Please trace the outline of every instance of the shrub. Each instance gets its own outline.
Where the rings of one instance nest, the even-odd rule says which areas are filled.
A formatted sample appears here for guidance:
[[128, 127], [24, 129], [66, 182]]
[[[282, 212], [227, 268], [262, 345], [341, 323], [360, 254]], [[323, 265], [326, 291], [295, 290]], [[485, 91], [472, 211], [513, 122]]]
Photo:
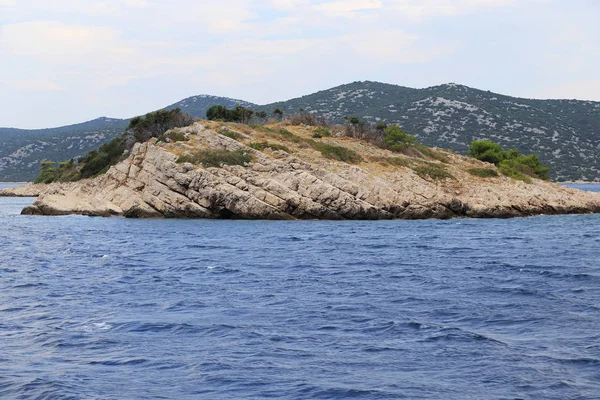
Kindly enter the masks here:
[[519, 163], [514, 160], [504, 160], [499, 164], [498, 168], [502, 174], [512, 178], [521, 180], [527, 183], [531, 183], [532, 182], [529, 176], [532, 176], [532, 171], [527, 167], [523, 168], [523, 165]]
[[238, 105], [233, 109], [229, 109], [221, 105], [212, 105], [206, 112], [206, 116], [208, 120], [213, 120], [227, 122], [236, 122], [247, 123], [252, 117], [254, 111], [248, 108]]
[[411, 164], [409, 160], [405, 158], [401, 157], [371, 157], [370, 159], [371, 161], [380, 163], [386, 165], [390, 165], [398, 167], [409, 167]]
[[416, 142], [415, 137], [404, 132], [399, 126], [395, 125], [391, 125], [384, 130], [385, 135], [384, 140], [387, 147], [392, 151], [397, 152], [401, 152], [417, 143]]
[[184, 155], [178, 158], [177, 162], [180, 163], [185, 162], [189, 162], [193, 164], [201, 164], [205, 167], [220, 167], [223, 165], [240, 165], [244, 166], [252, 161], [251, 157], [245, 150], [236, 150], [232, 151], [226, 150], [202, 150]]
[[[137, 142], [145, 142], [153, 137], [158, 137], [167, 131], [174, 128], [188, 126], [192, 124], [193, 120], [189, 114], [183, 112], [178, 108], [171, 110], [161, 110], [146, 114], [145, 117], [136, 117], [131, 120], [126, 132], [130, 133]], [[131, 142], [131, 147], [134, 145]]]
[[417, 144], [416, 143], [415, 148], [425, 156], [432, 159], [439, 161], [446, 164], [450, 163], [450, 159], [447, 155], [440, 151], [435, 150], [423, 145]]
[[265, 150], [265, 149], [269, 148], [275, 151], [276, 150], [281, 150], [289, 153], [291, 151], [285, 146], [268, 142], [257, 142], [253, 143], [250, 143], [249, 146], [250, 147], [256, 150], [261, 151]]
[[468, 150], [468, 154], [477, 159], [483, 161], [498, 165], [499, 162], [503, 160], [504, 155], [501, 146], [491, 141], [487, 140], [474, 140], [471, 144]]
[[420, 177], [424, 178], [428, 177], [435, 180], [455, 179], [446, 169], [444, 166], [439, 164], [421, 161], [420, 164], [412, 168]]
[[330, 137], [331, 136], [331, 132], [329, 128], [327, 127], [317, 127], [313, 132], [313, 133], [312, 137], [315, 138]]
[[122, 136], [121, 138], [115, 138], [109, 142], [100, 146], [98, 150], [94, 150], [88, 153], [86, 156], [79, 160], [79, 165], [83, 165], [79, 171], [81, 178], [87, 178], [95, 176], [108, 170], [109, 166], [116, 164], [121, 158], [125, 150], [125, 140]]
[[54, 181], [57, 176], [57, 172], [56, 163], [51, 161], [42, 161], [40, 164], [40, 173], [34, 181], [35, 184], [44, 183], [50, 183]]
[[532, 181], [525, 176], [535, 177], [541, 179], [548, 180], [548, 173], [550, 169], [542, 164], [536, 154], [524, 155], [519, 153], [518, 149], [513, 149], [506, 151], [502, 150], [499, 145], [488, 140], [477, 140], [472, 142], [469, 148], [469, 154], [480, 160], [495, 164], [504, 175], [519, 179], [526, 181]]
[[295, 114], [289, 115], [286, 119], [290, 124], [295, 125], [306, 125], [313, 126], [326, 125], [327, 121], [325, 117], [318, 115], [314, 113], [310, 113], [302, 111], [300, 114]]
[[242, 136], [241, 134], [230, 129], [225, 127], [219, 130], [219, 134], [220, 134], [235, 140], [239, 140]]
[[472, 168], [467, 171], [472, 175], [485, 178], [490, 177], [498, 177], [499, 175], [497, 171], [489, 168]]
[[189, 141], [189, 140], [185, 135], [180, 132], [174, 131], [170, 131], [166, 132], [158, 137], [158, 142], [172, 142]]
[[311, 140], [307, 143], [316, 150], [320, 152], [324, 157], [331, 159], [349, 163], [358, 163], [363, 161], [362, 157], [354, 151], [341, 146], [331, 145], [326, 143], [316, 142]]

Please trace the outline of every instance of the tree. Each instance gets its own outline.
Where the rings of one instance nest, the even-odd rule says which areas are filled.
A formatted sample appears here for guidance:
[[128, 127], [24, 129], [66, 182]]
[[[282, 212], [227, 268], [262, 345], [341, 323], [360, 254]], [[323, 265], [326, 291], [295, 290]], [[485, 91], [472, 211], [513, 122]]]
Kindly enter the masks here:
[[259, 111], [255, 113], [256, 117], [264, 121], [266, 120], [268, 116], [266, 112], [264, 111]]
[[177, 108], [170, 110], [159, 110], [145, 115], [145, 117], [136, 117], [131, 120], [129, 125], [126, 130], [138, 142], [145, 142], [151, 138], [160, 136], [169, 129], [191, 125], [194, 122], [190, 115]]
[[277, 118], [280, 122], [282, 120], [284, 112], [279, 108], [277, 108], [273, 110], [273, 116]]
[[385, 136], [384, 141], [387, 147], [391, 150], [395, 152], [400, 152], [415, 144], [416, 142], [415, 136], [408, 134], [402, 130], [399, 126], [395, 125], [391, 125], [384, 129]]
[[349, 127], [352, 134], [351, 136], [361, 139], [363, 139], [365, 132], [365, 123], [362, 121], [356, 116], [348, 116], [344, 119], [350, 124]]
[[524, 155], [519, 153], [516, 148], [506, 151], [502, 150], [501, 146], [489, 140], [476, 140], [471, 143], [468, 154], [479, 160], [495, 164], [503, 174], [512, 177], [525, 180], [524, 175], [535, 177], [542, 179], [547, 180], [550, 168], [543, 165], [536, 154]]
[[501, 146], [489, 140], [474, 140], [471, 144], [468, 150], [468, 154], [477, 159], [497, 165], [504, 159], [504, 155]]

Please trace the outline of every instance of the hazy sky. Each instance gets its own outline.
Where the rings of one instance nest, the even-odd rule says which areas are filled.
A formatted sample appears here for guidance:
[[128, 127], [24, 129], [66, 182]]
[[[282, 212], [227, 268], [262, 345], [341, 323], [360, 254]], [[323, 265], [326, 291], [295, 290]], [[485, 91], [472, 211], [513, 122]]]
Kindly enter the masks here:
[[412, 87], [423, 87], [452, 82], [519, 97], [588, 99], [600, 101], [600, 0], [247, 0], [199, 1], [181, 0], [0, 0], [0, 126], [28, 128], [56, 126], [80, 122], [101, 116], [128, 117], [144, 113], [196, 94], [222, 95], [262, 104], [292, 98], [356, 80], [372, 80]]

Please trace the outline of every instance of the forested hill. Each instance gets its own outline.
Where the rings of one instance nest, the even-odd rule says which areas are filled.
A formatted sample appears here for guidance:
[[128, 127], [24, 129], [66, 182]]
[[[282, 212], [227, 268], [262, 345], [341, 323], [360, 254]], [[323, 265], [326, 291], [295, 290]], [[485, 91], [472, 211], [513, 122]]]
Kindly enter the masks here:
[[[195, 117], [204, 118], [207, 109], [216, 103], [231, 108], [238, 104], [257, 110], [267, 111], [269, 115], [276, 108], [282, 109], [285, 115], [298, 113], [300, 109], [325, 115], [333, 123], [344, 123], [344, 117], [354, 115], [369, 123], [384, 122], [401, 125], [406, 131], [417, 136], [420, 143], [450, 149], [465, 155], [470, 142], [475, 139], [491, 139], [505, 148], [517, 148], [524, 153], [537, 153], [542, 161], [552, 167], [550, 177], [557, 181], [573, 180], [600, 181], [600, 102], [569, 100], [539, 100], [515, 98], [454, 84], [448, 84], [422, 89], [416, 89], [381, 83], [365, 81], [351, 83], [287, 101], [260, 106], [241, 100], [205, 95], [193, 96], [164, 108], [168, 109], [179, 108]], [[40, 130], [21, 130], [0, 128], [0, 181], [31, 180], [37, 176], [39, 163], [44, 160], [61, 161], [86, 154], [90, 150], [122, 133], [129, 120], [100, 118], [90, 122], [60, 128]]]
[[465, 155], [469, 143], [475, 139], [491, 139], [506, 148], [515, 147], [525, 153], [537, 153], [543, 161], [552, 167], [551, 176], [553, 180], [600, 180], [600, 102], [569, 100], [539, 100], [515, 98], [454, 84], [448, 84], [422, 89], [418, 89], [367, 81], [348, 84], [287, 101], [266, 105], [265, 109], [281, 108], [287, 114], [296, 112], [300, 109], [325, 115], [333, 122], [343, 123], [346, 116], [355, 115], [368, 122], [375, 123], [379, 121], [401, 125], [406, 131], [417, 136], [423, 144], [450, 149]]
[[0, 128], [0, 181], [31, 181], [38, 175], [40, 162], [44, 160], [61, 161], [68, 160], [76, 156], [83, 155], [96, 148], [101, 144], [121, 134], [128, 123], [128, 120], [102, 117], [88, 122], [56, 128], [33, 130], [27, 130], [8, 128]]

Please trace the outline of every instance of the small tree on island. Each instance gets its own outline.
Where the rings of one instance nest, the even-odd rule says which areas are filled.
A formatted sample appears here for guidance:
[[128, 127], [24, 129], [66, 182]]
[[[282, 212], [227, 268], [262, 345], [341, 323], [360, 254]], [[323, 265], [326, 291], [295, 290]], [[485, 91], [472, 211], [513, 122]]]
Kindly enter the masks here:
[[387, 147], [392, 151], [397, 152], [401, 152], [412, 146], [416, 144], [416, 140], [414, 135], [408, 134], [404, 131], [397, 125], [390, 125], [384, 129], [385, 136], [384, 137], [384, 141]]

